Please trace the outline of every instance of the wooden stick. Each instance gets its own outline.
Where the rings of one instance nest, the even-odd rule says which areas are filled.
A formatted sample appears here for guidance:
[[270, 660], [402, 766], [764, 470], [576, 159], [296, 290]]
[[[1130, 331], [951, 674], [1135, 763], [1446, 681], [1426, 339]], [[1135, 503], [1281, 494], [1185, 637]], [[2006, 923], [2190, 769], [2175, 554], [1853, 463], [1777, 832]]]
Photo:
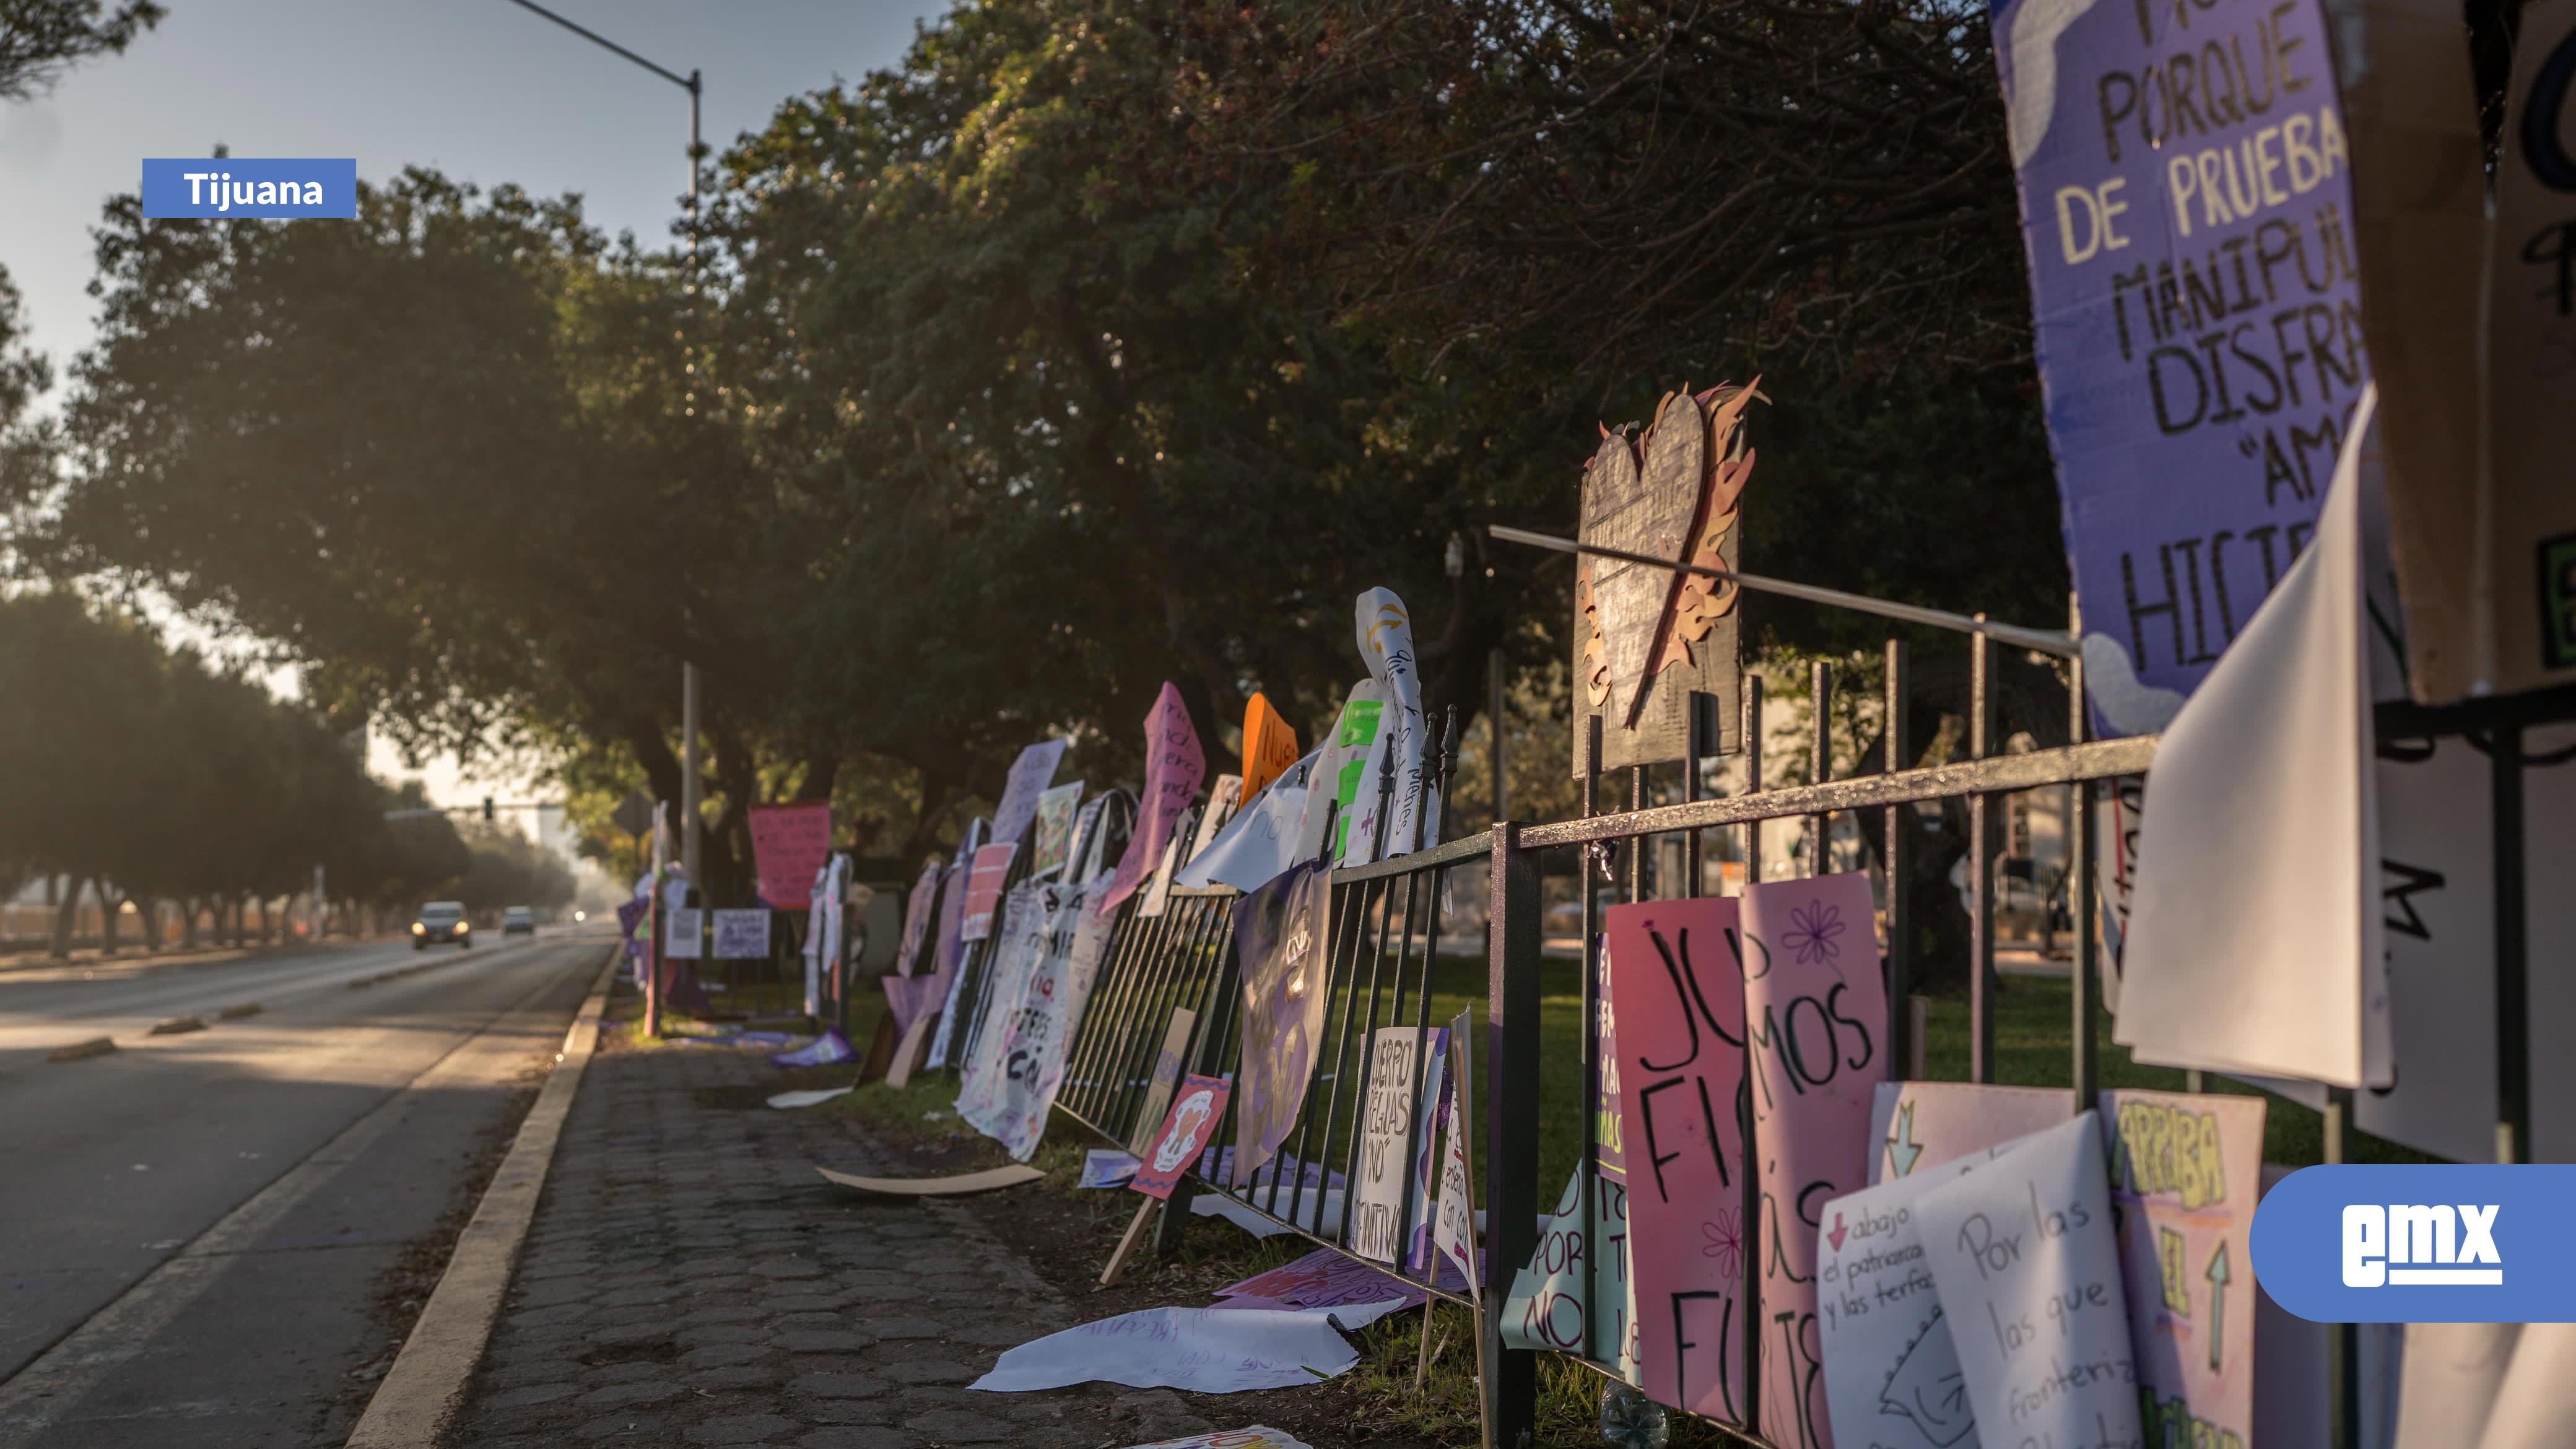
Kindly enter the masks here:
[[1433, 1348], [1432, 1339], [1433, 1319], [1439, 1305], [1440, 1299], [1426, 1297], [1424, 1304], [1424, 1314], [1413, 1387], [1417, 1395], [1424, 1389]]
[[1152, 1196], [1145, 1196], [1099, 1279], [1099, 1287], [1111, 1287], [1120, 1279], [1144, 1238], [1146, 1227], [1154, 1210], [1163, 1204]]

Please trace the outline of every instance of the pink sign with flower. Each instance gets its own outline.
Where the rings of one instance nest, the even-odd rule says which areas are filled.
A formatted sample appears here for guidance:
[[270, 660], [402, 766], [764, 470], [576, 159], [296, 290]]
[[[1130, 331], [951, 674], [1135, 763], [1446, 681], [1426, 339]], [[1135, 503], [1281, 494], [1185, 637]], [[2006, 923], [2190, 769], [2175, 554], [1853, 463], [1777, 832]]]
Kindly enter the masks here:
[[[1645, 1393], [1659, 1402], [1730, 1422], [1741, 1422], [1744, 1315], [1743, 1147], [1737, 1106], [1744, 1082], [1743, 987], [1736, 965], [1737, 901], [1721, 897], [1635, 903], [1611, 908], [1603, 917], [1611, 1000], [1616, 1008], [1615, 1069], [1618, 1141], [1625, 1169], [1628, 1262], [1633, 1271], [1637, 1335], [1635, 1357]], [[1606, 1265], [1598, 1277], [1604, 1297], [1618, 1289]]]
[[1890, 1075], [1885, 1046], [1887, 1003], [1869, 879], [1865, 872], [1751, 885], [1743, 894], [1741, 960], [1753, 1071], [1753, 1105], [1761, 1191], [1762, 1316], [1766, 1333], [1760, 1431], [1776, 1445], [1826, 1449], [1834, 1442], [1827, 1420], [1816, 1282], [1817, 1245], [1825, 1204], [1868, 1184], [1874, 1088]]

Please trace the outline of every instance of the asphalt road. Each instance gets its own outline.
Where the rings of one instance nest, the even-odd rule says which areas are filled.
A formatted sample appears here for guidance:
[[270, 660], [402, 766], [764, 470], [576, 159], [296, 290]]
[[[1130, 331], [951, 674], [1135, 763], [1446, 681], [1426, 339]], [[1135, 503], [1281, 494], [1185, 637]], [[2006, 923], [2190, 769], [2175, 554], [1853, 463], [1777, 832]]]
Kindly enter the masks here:
[[[424, 1268], [442, 1217], [473, 1201], [475, 1174], [505, 1140], [517, 1099], [552, 1060], [612, 938], [596, 933], [414, 952], [407, 943], [322, 947], [258, 960], [0, 972], [0, 1447], [340, 1444], [397, 1338], [391, 1313]], [[48, 1062], [51, 1047], [111, 1035], [119, 1050], [90, 1059]], [[195, 1013], [210, 1023], [206, 1031], [151, 1037], [154, 1022]], [[259, 1014], [219, 1022], [220, 1009], [254, 1001]]]

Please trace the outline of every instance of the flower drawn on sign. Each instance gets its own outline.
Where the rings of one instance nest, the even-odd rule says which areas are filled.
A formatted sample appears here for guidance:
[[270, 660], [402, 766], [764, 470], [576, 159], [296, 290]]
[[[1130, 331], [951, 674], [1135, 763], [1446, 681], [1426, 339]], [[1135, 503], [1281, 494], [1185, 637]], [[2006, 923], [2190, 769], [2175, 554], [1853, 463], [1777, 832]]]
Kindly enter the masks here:
[[1784, 943], [1800, 963], [1832, 963], [1838, 961], [1841, 948], [1837, 939], [1848, 927], [1839, 917], [1839, 908], [1832, 905], [1818, 902], [1804, 907], [1794, 907], [1791, 912], [1791, 928], [1784, 937]]
[[1155, 1156], [1154, 1171], [1159, 1174], [1172, 1172], [1198, 1151], [1203, 1130], [1212, 1113], [1212, 1092], [1202, 1089], [1185, 1098], [1175, 1109], [1171, 1130]]
[[1720, 1210], [1714, 1220], [1704, 1221], [1701, 1226], [1703, 1241], [1701, 1251], [1704, 1256], [1716, 1259], [1720, 1277], [1732, 1278], [1740, 1272], [1742, 1264], [1742, 1238], [1738, 1214]]

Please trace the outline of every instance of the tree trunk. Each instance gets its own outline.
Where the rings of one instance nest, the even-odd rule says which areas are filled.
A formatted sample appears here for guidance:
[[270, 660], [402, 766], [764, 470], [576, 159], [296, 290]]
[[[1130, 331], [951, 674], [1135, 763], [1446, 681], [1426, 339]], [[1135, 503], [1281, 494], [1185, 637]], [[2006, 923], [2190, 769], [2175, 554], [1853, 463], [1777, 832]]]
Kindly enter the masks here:
[[102, 955], [111, 957], [117, 954], [119, 947], [119, 937], [121, 896], [102, 878], [96, 882], [94, 888], [102, 914]]
[[69, 891], [62, 897], [57, 910], [50, 956], [56, 960], [68, 960], [77, 925], [77, 917], [81, 896], [90, 884], [90, 878], [76, 876]]

